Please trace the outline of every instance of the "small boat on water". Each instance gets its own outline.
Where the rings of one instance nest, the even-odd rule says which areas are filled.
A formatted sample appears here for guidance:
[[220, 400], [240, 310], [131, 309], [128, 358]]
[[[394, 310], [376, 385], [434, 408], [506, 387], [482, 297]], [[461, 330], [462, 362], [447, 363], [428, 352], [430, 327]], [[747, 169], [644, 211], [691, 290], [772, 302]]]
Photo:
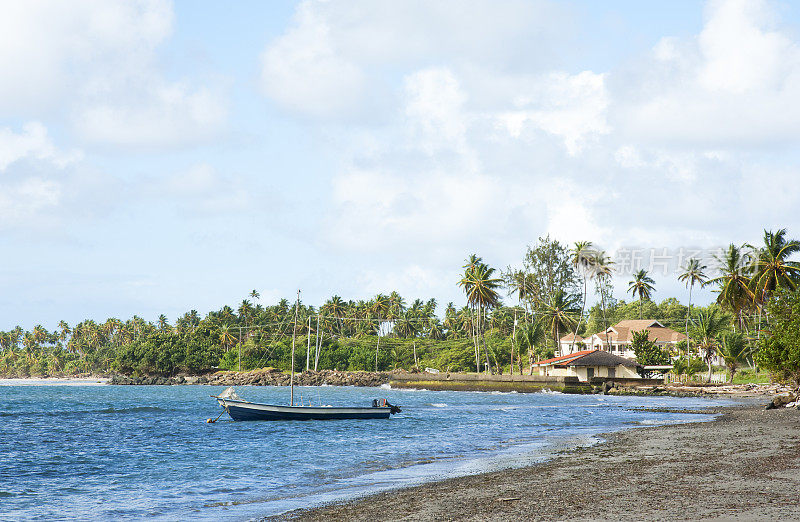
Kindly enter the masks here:
[[234, 421], [267, 420], [322, 420], [345, 419], [376, 419], [389, 418], [391, 414], [395, 414], [401, 411], [399, 407], [388, 403], [385, 399], [374, 399], [371, 407], [353, 407], [274, 405], [249, 402], [240, 398], [231, 387], [220, 394], [213, 396]]
[[[288, 406], [255, 403], [244, 400], [230, 387], [218, 395], [211, 395], [225, 411], [235, 421], [268, 420], [322, 420], [345, 419], [374, 419], [389, 418], [391, 414], [401, 413], [399, 406], [389, 404], [385, 399], [373, 399], [371, 407], [346, 407], [294, 405], [294, 370], [295, 338], [300, 297], [299, 290], [295, 312], [295, 326], [292, 338], [292, 367], [290, 383], [290, 400]], [[208, 419], [209, 424], [216, 421]]]

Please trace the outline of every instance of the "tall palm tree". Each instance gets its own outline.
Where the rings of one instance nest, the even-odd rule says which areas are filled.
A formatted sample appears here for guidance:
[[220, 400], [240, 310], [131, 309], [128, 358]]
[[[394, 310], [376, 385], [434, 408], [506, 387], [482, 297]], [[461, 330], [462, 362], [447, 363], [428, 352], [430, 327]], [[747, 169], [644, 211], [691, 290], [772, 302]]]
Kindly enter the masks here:
[[583, 319], [587, 297], [587, 281], [589, 277], [593, 275], [592, 268], [595, 259], [596, 253], [590, 241], [581, 241], [575, 243], [571, 253], [571, 262], [574, 268], [581, 273], [583, 280], [583, 296], [580, 314], [576, 323], [573, 337], [571, 345], [571, 351], [574, 351], [574, 345], [580, 325]]
[[605, 283], [612, 278], [614, 261], [607, 257], [605, 251], [600, 250], [596, 252], [592, 268], [595, 277], [599, 282], [599, 291], [601, 299], [601, 308], [603, 316], [603, 329], [606, 335], [606, 346], [610, 346], [608, 335], [608, 327], [606, 314]]
[[744, 330], [743, 312], [752, 306], [755, 296], [751, 289], [752, 271], [752, 262], [749, 254], [745, 252], [743, 247], [730, 244], [724, 254], [715, 257], [720, 275], [713, 279], [709, 280], [707, 284], [716, 284], [719, 288], [719, 294], [715, 302], [734, 313], [740, 331]]
[[641, 269], [634, 274], [634, 279], [630, 281], [628, 290], [635, 299], [638, 293], [640, 303], [639, 308], [639, 318], [642, 319], [642, 303], [645, 299], [650, 300], [652, 294], [655, 290], [655, 281], [648, 276], [648, 271]]
[[543, 321], [544, 328], [553, 336], [557, 355], [560, 351], [560, 340], [561, 332], [568, 331], [574, 326], [579, 309], [577, 305], [577, 297], [570, 296], [561, 289], [557, 289], [550, 297], [548, 301], [538, 313], [541, 321]]
[[487, 311], [499, 305], [500, 301], [498, 290], [502, 283], [501, 279], [494, 277], [495, 269], [490, 267], [473, 254], [468, 260], [463, 277], [459, 282], [459, 286], [463, 287], [469, 304], [477, 311], [477, 333], [482, 339], [486, 360], [487, 371], [491, 372], [491, 364], [489, 358], [488, 349], [486, 345], [483, 325], [485, 321]]
[[168, 318], [163, 314], [161, 314], [158, 319], [159, 329], [162, 331], [166, 331], [169, 329], [171, 330], [168, 320]]
[[699, 259], [692, 258], [688, 262], [682, 273], [678, 277], [679, 281], [684, 282], [689, 291], [689, 298], [685, 324], [685, 333], [687, 341], [687, 362], [689, 359], [689, 334], [688, 329], [689, 319], [691, 312], [691, 302], [693, 286], [698, 283], [701, 287], [707, 283], [708, 279], [704, 271], [708, 266], [701, 265]]
[[528, 303], [532, 297], [536, 295], [535, 281], [533, 275], [521, 270], [510, 270], [504, 274], [505, 283], [509, 297], [516, 294], [519, 304], [524, 307], [526, 321], [528, 313]]
[[325, 315], [331, 316], [336, 323], [340, 332], [342, 331], [342, 319], [345, 314], [345, 303], [341, 297], [337, 295], [334, 295], [329, 299], [320, 307], [320, 311]]
[[786, 239], [786, 229], [781, 229], [776, 232], [764, 231], [764, 246], [754, 251], [754, 265], [755, 273], [752, 279], [753, 290], [758, 304], [761, 308], [770, 295], [776, 290], [782, 288], [793, 290], [797, 289], [800, 276], [800, 263], [788, 259], [793, 255], [800, 252], [800, 241]]
[[534, 323], [525, 325], [524, 327], [517, 331], [516, 338], [517, 343], [520, 347], [520, 349], [527, 348], [529, 361], [529, 375], [532, 374], [532, 366], [534, 362], [535, 346], [545, 341], [547, 334], [542, 321], [535, 321]]
[[66, 321], [62, 320], [59, 323], [59, 339], [62, 343], [66, 343], [67, 338], [71, 332], [71, 329]]
[[388, 297], [382, 294], [378, 294], [371, 303], [369, 310], [377, 320], [377, 342], [376, 347], [375, 370], [377, 373], [378, 369], [378, 361], [380, 342], [380, 337], [382, 321], [387, 315], [391, 307], [391, 303]]
[[225, 324], [220, 327], [220, 341], [224, 348], [225, 347], [227, 352], [231, 348], [229, 347], [237, 341], [231, 334], [229, 325]]
[[389, 309], [387, 313], [387, 319], [393, 320], [399, 318], [406, 308], [406, 305], [405, 301], [401, 295], [396, 291], [392, 291], [388, 297], [389, 301]]

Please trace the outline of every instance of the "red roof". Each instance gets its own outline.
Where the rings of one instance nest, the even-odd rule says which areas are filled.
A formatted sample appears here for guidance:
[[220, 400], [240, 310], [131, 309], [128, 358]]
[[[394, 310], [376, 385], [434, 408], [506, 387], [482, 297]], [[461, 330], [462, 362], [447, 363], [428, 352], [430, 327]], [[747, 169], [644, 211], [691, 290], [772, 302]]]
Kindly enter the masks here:
[[587, 355], [597, 350], [585, 350], [570, 354], [549, 359], [540, 361], [534, 364], [534, 366], [566, 361]]

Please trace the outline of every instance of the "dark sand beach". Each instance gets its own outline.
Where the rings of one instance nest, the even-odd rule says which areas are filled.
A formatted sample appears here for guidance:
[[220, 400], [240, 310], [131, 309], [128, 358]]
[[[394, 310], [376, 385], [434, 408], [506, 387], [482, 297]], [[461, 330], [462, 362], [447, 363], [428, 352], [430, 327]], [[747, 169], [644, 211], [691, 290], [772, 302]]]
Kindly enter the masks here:
[[800, 520], [800, 409], [764, 410], [762, 405], [718, 409], [722, 414], [716, 421], [628, 430], [606, 436], [606, 442], [589, 448], [567, 451], [549, 462], [531, 467], [465, 477], [382, 493], [354, 501], [288, 513], [276, 519], [318, 521], [341, 520], [588, 520]]

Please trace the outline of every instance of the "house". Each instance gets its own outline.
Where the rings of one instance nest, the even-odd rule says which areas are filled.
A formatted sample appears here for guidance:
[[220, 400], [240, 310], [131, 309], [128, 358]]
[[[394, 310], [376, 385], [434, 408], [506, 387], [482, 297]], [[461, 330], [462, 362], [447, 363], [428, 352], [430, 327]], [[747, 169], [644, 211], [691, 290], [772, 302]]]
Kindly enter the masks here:
[[666, 327], [657, 320], [648, 319], [646, 320], [623, 320], [603, 331], [585, 337], [576, 336], [572, 333], [561, 337], [559, 344], [559, 355], [568, 355], [574, 352], [586, 350], [603, 350], [612, 354], [631, 359], [635, 357], [632, 347], [633, 332], [645, 330], [649, 333], [647, 337], [659, 347], [671, 349], [679, 342], [686, 339], [686, 335]]
[[619, 378], [640, 378], [639, 370], [642, 366], [630, 359], [611, 354], [601, 349], [585, 350], [533, 363], [533, 374], [543, 376], [576, 376], [579, 380], [587, 382], [594, 377]]

